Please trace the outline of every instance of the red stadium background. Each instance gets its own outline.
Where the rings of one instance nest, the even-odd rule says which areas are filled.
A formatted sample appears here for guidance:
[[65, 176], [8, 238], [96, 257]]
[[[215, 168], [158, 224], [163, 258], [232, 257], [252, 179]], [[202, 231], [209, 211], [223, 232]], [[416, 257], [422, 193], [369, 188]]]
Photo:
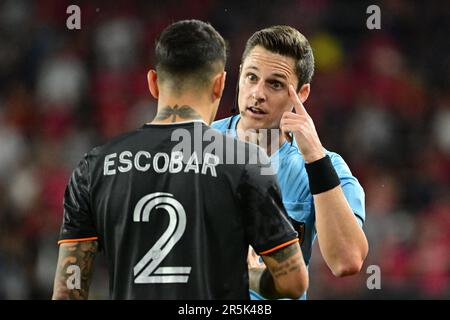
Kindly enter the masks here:
[[[346, 278], [334, 278], [322, 259], [316, 242], [310, 267], [309, 299], [343, 299], [450, 298], [450, 148], [449, 35], [450, 7], [448, 1], [380, 1], [371, 3], [323, 0], [239, 1], [190, 0], [186, 1], [130, 1], [4, 0], [0, 5], [0, 299], [49, 299], [51, 295], [57, 255], [57, 236], [62, 217], [62, 196], [71, 171], [86, 151], [112, 137], [150, 121], [155, 113], [156, 101], [151, 98], [146, 86], [146, 73], [153, 63], [152, 53], [155, 37], [167, 24], [180, 19], [195, 18], [210, 22], [229, 42], [228, 80], [217, 118], [222, 118], [230, 114], [240, 59], [246, 40], [255, 30], [275, 24], [287, 24], [296, 27], [311, 41], [316, 61], [316, 69], [310, 97], [305, 105], [314, 120], [324, 146], [341, 154], [366, 191], [366, 223], [364, 228], [370, 244], [369, 255], [360, 274]], [[90, 298], [102, 299], [108, 296], [107, 272], [101, 254], [97, 260]], [[381, 29], [368, 30], [366, 9], [369, 4], [378, 4], [381, 15]], [[381, 269], [381, 289], [368, 290], [366, 268], [375, 264]], [[81, 29], [69, 30], [66, 25], [69, 15], [65, 10], [74, 3], [81, 9]]]

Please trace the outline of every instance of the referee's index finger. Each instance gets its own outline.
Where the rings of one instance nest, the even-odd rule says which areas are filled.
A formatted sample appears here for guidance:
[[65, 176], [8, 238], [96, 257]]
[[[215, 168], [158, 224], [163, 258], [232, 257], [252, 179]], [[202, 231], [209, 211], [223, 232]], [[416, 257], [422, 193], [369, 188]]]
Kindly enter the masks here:
[[306, 110], [298, 96], [292, 84], [290, 84], [289, 87], [289, 95], [293, 103], [297, 114], [309, 115], [308, 114]]

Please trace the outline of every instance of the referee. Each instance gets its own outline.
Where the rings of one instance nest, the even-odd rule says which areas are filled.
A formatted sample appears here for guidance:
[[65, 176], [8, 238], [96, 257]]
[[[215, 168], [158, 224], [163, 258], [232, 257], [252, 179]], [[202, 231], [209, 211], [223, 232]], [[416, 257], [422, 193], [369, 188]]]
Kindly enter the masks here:
[[[337, 153], [324, 148], [315, 127], [314, 122], [304, 105], [311, 92], [311, 83], [314, 71], [314, 58], [312, 49], [306, 37], [293, 27], [281, 25], [258, 30], [248, 39], [242, 57], [235, 109], [239, 109], [239, 113], [213, 123], [212, 127], [239, 139], [246, 140], [246, 132], [277, 132], [279, 139], [269, 139], [263, 134], [254, 135], [253, 141], [263, 147], [272, 159], [273, 167], [278, 168], [277, 179], [281, 190], [283, 202], [293, 226], [298, 231], [303, 257], [308, 267], [311, 258], [313, 243], [317, 239], [323, 259], [334, 276], [343, 277], [357, 274], [361, 269], [368, 252], [368, 243], [362, 227], [365, 221], [365, 196], [363, 188], [342, 157]], [[260, 300], [264, 297], [252, 290], [251, 299]], [[251, 255], [252, 259], [250, 265], [261, 265], [255, 255]], [[305, 293], [301, 299], [308, 298]]]
[[[148, 72], [149, 91], [158, 101], [158, 110], [155, 119], [136, 130], [122, 135], [87, 153], [72, 174], [64, 196], [64, 214], [59, 243], [59, 256], [54, 284], [53, 299], [87, 299], [93, 271], [93, 261], [98, 251], [104, 251], [108, 265], [110, 294], [111, 299], [249, 299], [249, 282], [259, 294], [269, 298], [300, 297], [308, 287], [308, 278], [296, 232], [288, 221], [273, 171], [267, 174], [268, 159], [258, 147], [224, 135], [209, 127], [216, 114], [225, 83], [226, 46], [222, 37], [211, 25], [197, 20], [187, 20], [174, 23], [165, 29], [158, 38], [155, 49], [156, 69]], [[248, 273], [247, 256], [249, 244], [261, 255], [267, 267]], [[207, 148], [212, 136], [215, 142], [215, 148]], [[185, 138], [180, 149], [180, 136]], [[238, 161], [244, 153], [244, 161]]]

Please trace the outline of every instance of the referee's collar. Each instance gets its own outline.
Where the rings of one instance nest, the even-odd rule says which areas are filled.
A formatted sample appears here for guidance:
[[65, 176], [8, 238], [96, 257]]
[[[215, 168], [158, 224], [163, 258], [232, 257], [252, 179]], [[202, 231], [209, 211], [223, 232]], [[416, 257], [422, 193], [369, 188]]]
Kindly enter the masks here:
[[[295, 148], [301, 155], [301, 152], [299, 148], [295, 139], [294, 137], [293, 140], [292, 144], [286, 140], [283, 142], [275, 152], [275, 153], [270, 156], [271, 160], [273, 158], [275, 154], [287, 154], [292, 147]], [[237, 136], [237, 124], [241, 117], [240, 114], [235, 114], [237, 115], [232, 115], [229, 120], [227, 128], [227, 133], [235, 138], [239, 138]]]

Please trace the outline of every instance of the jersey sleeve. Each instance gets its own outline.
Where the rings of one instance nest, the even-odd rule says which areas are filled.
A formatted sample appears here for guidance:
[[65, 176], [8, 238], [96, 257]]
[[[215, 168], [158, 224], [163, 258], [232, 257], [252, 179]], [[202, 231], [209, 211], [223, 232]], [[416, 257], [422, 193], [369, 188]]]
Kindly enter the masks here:
[[338, 175], [341, 182], [341, 186], [344, 194], [353, 212], [357, 218], [359, 224], [362, 227], [365, 221], [365, 194], [363, 189], [359, 182], [352, 174], [348, 166], [345, 162], [342, 157], [337, 154], [331, 153], [330, 156], [334, 167]]
[[298, 241], [298, 236], [288, 219], [288, 216], [283, 205], [275, 174], [265, 166], [259, 164], [254, 165], [247, 165], [240, 182], [238, 191], [243, 205], [246, 234], [249, 243], [255, 250], [259, 254], [266, 254], [279, 249], [292, 243]]
[[71, 176], [65, 191], [63, 202], [63, 219], [58, 244], [69, 242], [93, 240], [97, 240], [98, 238], [95, 226], [94, 226], [92, 213], [90, 207], [89, 182], [90, 184], [87, 157], [86, 155], [85, 157], [74, 170]]

